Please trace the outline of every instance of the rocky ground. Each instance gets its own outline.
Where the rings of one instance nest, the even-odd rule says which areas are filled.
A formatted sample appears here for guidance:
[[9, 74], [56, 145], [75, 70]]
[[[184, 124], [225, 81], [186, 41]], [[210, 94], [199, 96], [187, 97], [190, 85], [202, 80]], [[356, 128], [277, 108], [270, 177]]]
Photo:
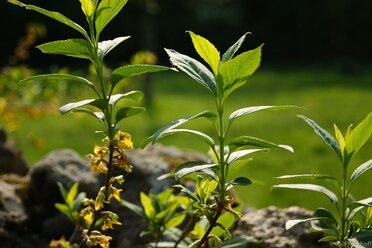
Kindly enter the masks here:
[[[75, 182], [79, 182], [79, 191], [84, 191], [89, 196], [95, 196], [103, 180], [100, 175], [90, 172], [88, 161], [72, 150], [64, 149], [51, 152], [34, 165], [29, 166], [22, 157], [20, 151], [6, 138], [6, 134], [0, 129], [0, 246], [4, 248], [36, 248], [47, 247], [51, 239], [57, 239], [62, 235], [69, 236], [73, 230], [73, 224], [54, 207], [54, 203], [62, 201], [56, 182], [61, 182], [67, 189]], [[296, 217], [308, 217], [311, 213], [307, 210], [296, 207], [281, 209], [274, 207], [269, 207], [264, 209], [254, 210], [250, 209], [235, 226], [233, 236], [254, 236], [260, 243], [247, 245], [247, 247], [261, 248], [298, 248], [327, 247], [327, 245], [318, 243], [319, 235], [309, 231], [309, 225], [301, 224], [290, 230], [285, 230], [285, 222]], [[156, 145], [143, 150], [135, 150], [128, 152], [130, 162], [136, 170], [128, 176], [124, 184], [123, 196], [128, 202], [139, 203], [139, 194], [142, 190], [147, 193], [150, 189], [154, 192], [159, 192], [171, 186], [174, 182], [170, 180], [157, 181], [158, 177], [168, 172], [184, 161], [202, 161], [206, 159], [203, 155], [193, 152], [185, 152], [173, 147], [167, 147]], [[139, 237], [139, 234], [146, 224], [128, 210], [118, 205], [113, 205], [114, 211], [119, 212], [123, 227], [117, 229], [111, 234], [114, 238], [111, 247], [145, 247], [145, 243], [149, 241]]]

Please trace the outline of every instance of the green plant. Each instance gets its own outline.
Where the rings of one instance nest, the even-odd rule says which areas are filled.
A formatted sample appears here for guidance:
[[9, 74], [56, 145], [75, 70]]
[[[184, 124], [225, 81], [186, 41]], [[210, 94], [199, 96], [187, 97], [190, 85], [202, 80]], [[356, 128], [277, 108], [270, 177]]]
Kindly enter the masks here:
[[[214, 97], [216, 108], [215, 112], [211, 111], [205, 111], [192, 116], [178, 119], [165, 126], [154, 133], [147, 141], [154, 143], [164, 137], [178, 133], [189, 134], [207, 144], [214, 160], [209, 163], [203, 163], [190, 161], [178, 167], [174, 173], [174, 178], [178, 180], [193, 173], [198, 173], [202, 178], [197, 182], [196, 194], [180, 184], [175, 186], [193, 200], [193, 206], [198, 216], [204, 218], [208, 221], [208, 225], [202, 237], [194, 243], [191, 247], [209, 247], [218, 243], [222, 245], [216, 236], [211, 234], [213, 229], [218, 226], [224, 230], [226, 238], [230, 236], [228, 230], [218, 223], [220, 217], [225, 211], [238, 219], [241, 214], [231, 208], [234, 198], [230, 192], [234, 186], [247, 186], [253, 182], [245, 177], [231, 178], [229, 174], [230, 168], [238, 161], [258, 152], [264, 152], [273, 147], [282, 148], [289, 151], [293, 151], [290, 146], [276, 144], [250, 136], [242, 136], [230, 139], [229, 131], [235, 121], [240, 117], [264, 110], [280, 110], [292, 108], [294, 106], [256, 106], [239, 109], [230, 114], [226, 121], [225, 114], [225, 107], [226, 101], [233, 91], [244, 85], [249, 77], [259, 67], [262, 46], [235, 56], [235, 54], [245, 40], [246, 33], [221, 56], [215, 46], [206, 39], [189, 31], [192, 41], [197, 52], [206, 63], [210, 66], [210, 70], [200, 62], [188, 56], [171, 49], [166, 49], [172, 64], [177, 68], [205, 87]], [[199, 118], [204, 118], [210, 121], [214, 131], [214, 138], [200, 131], [189, 129], [178, 129], [180, 125]], [[254, 149], [248, 147], [255, 147]]]
[[[350, 161], [362, 147], [369, 138], [372, 132], [372, 113], [369, 113], [367, 117], [354, 128], [350, 125], [344, 136], [342, 134], [336, 125], [334, 124], [335, 138], [314, 121], [304, 116], [300, 116], [322, 139], [337, 155], [341, 163], [338, 171], [340, 175], [337, 177], [319, 174], [311, 174], [289, 175], [278, 177], [281, 179], [308, 179], [315, 180], [318, 184], [283, 184], [275, 185], [274, 188], [283, 188], [309, 190], [321, 193], [328, 197], [332, 204], [334, 209], [319, 208], [315, 210], [312, 217], [305, 219], [291, 220], [286, 223], [286, 228], [289, 229], [295, 225], [302, 222], [311, 222], [312, 228], [315, 231], [323, 232], [326, 236], [319, 241], [325, 242], [332, 242], [341, 248], [358, 247], [370, 247], [370, 242], [372, 238], [371, 224], [371, 217], [372, 197], [360, 200], [355, 200], [351, 193], [351, 188], [360, 176], [372, 168], [372, 159], [355, 168], [351, 174]], [[358, 219], [358, 213], [360, 213], [362, 220]]]
[[[96, 78], [93, 82], [85, 78], [69, 74], [48, 74], [32, 76], [22, 80], [21, 83], [42, 81], [47, 80], [54, 81], [64, 79], [84, 84], [92, 90], [95, 98], [80, 101], [66, 104], [59, 109], [62, 114], [70, 112], [81, 112], [92, 116], [102, 124], [103, 128], [97, 132], [103, 134], [103, 146], [94, 146], [94, 154], [87, 155], [91, 160], [91, 169], [106, 174], [105, 184], [101, 188], [95, 199], [83, 199], [84, 208], [79, 212], [85, 222], [77, 223], [75, 232], [80, 232], [81, 238], [73, 239], [77, 237], [72, 235], [69, 242], [65, 242], [66, 247], [73, 243], [80, 243], [79, 247], [90, 247], [94, 246], [109, 247], [109, 243], [112, 238], [104, 234], [100, 230], [112, 229], [114, 225], [121, 225], [116, 214], [105, 209], [113, 197], [120, 202], [120, 191], [115, 184], [121, 185], [124, 180], [124, 175], [113, 177], [113, 170], [117, 168], [122, 169], [125, 175], [132, 171], [132, 166], [128, 164], [128, 159], [124, 151], [133, 147], [130, 134], [120, 130], [119, 122], [129, 117], [143, 112], [144, 108], [132, 106], [140, 101], [143, 94], [137, 90], [125, 93], [115, 93], [116, 86], [124, 79], [145, 73], [168, 70], [168, 67], [153, 65], [131, 65], [120, 67], [112, 71], [111, 75], [105, 72], [104, 59], [114, 48], [130, 37], [119, 37], [112, 40], [100, 41], [101, 32], [121, 10], [128, 0], [80, 0], [82, 11], [85, 15], [89, 31], [60, 13], [47, 10], [33, 5], [25, 4], [16, 0], [9, 0], [10, 3], [38, 12], [59, 22], [77, 31], [83, 36], [79, 39], [69, 39], [50, 42], [37, 46], [43, 53], [63, 55], [88, 60], [95, 69]], [[61, 210], [63, 205], [58, 205]]]
[[123, 200], [122, 204], [130, 209], [137, 214], [142, 217], [142, 219], [148, 223], [147, 229], [141, 233], [141, 236], [150, 235], [154, 236], [155, 240], [154, 246], [158, 247], [159, 241], [165, 237], [172, 239], [176, 239], [180, 232], [176, 227], [180, 225], [185, 219], [187, 215], [187, 207], [189, 204], [189, 198], [182, 196], [175, 196], [173, 193], [173, 189], [168, 189], [158, 194], [149, 193], [147, 196], [145, 193], [141, 192], [140, 197], [142, 208], [129, 202]]

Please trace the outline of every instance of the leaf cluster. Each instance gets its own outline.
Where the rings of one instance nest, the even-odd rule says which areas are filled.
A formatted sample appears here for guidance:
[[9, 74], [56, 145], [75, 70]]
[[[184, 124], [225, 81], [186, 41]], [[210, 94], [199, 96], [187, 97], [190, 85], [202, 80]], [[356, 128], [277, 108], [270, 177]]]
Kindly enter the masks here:
[[353, 129], [351, 124], [343, 136], [336, 124], [334, 126], [335, 136], [333, 136], [311, 119], [304, 116], [300, 116], [331, 149], [337, 154], [341, 165], [337, 170], [340, 174], [339, 178], [333, 176], [317, 174], [311, 174], [289, 175], [278, 177], [281, 179], [293, 179], [298, 178], [308, 180], [314, 180], [314, 184], [307, 183], [303, 184], [283, 184], [275, 185], [274, 188], [283, 188], [307, 190], [317, 192], [326, 196], [331, 202], [334, 207], [333, 209], [318, 208], [314, 212], [312, 217], [305, 219], [291, 220], [287, 222], [286, 227], [288, 229], [299, 223], [311, 221], [313, 231], [323, 232], [326, 236], [319, 241], [336, 243], [338, 247], [350, 247], [354, 244], [358, 244], [361, 247], [367, 247], [364, 241], [372, 239], [371, 218], [372, 197], [359, 200], [354, 199], [350, 191], [357, 179], [372, 168], [372, 159], [360, 165], [350, 173], [349, 168], [350, 161], [366, 142], [372, 134], [372, 113], [369, 113], [366, 118]]

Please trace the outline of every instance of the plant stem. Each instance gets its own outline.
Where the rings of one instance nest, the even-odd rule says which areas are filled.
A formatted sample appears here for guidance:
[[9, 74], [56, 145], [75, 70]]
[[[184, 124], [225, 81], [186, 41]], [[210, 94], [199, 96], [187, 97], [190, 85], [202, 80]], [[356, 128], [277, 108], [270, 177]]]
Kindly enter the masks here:
[[208, 237], [210, 233], [216, 224], [222, 212], [223, 208], [223, 207], [219, 206], [219, 208], [217, 212], [212, 221], [211, 221], [207, 230], [203, 236], [199, 244], [198, 244], [197, 248], [208, 248], [208, 243], [207, 244], [207, 246], [204, 246], [204, 244], [209, 241], [208, 240]]
[[340, 247], [342, 248], [346, 248], [349, 246], [346, 242], [346, 238], [348, 234], [347, 231], [347, 212], [346, 214], [347, 208], [347, 200], [349, 196], [349, 194], [347, 188], [347, 171], [348, 165], [345, 161], [343, 164], [342, 192], [341, 199], [341, 210], [342, 208], [341, 215], [341, 232], [340, 243], [341, 241]]

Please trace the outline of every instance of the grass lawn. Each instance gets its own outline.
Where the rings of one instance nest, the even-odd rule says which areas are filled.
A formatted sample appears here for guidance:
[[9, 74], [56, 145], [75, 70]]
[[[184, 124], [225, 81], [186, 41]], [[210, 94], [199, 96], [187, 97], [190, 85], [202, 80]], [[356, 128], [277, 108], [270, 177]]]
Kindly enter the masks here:
[[[240, 163], [233, 167], [233, 173], [246, 176], [257, 181], [255, 185], [238, 189], [241, 199], [253, 207], [300, 205], [312, 209], [322, 204], [327, 204], [327, 200], [315, 193], [304, 194], [303, 191], [278, 190], [270, 192], [271, 184], [282, 182], [272, 178], [283, 174], [314, 173], [324, 173], [339, 176], [339, 166], [337, 157], [303, 121], [295, 116], [299, 114], [305, 115], [313, 119], [333, 134], [333, 125], [334, 121], [343, 132], [350, 123], [359, 123], [372, 109], [372, 73], [344, 74], [332, 70], [312, 69], [298, 70], [261, 69], [252, 77], [247, 85], [229, 99], [227, 115], [238, 108], [260, 105], [283, 105], [288, 104], [300, 106], [304, 109], [275, 112], [262, 112], [244, 117], [234, 123], [231, 136], [247, 135], [254, 136], [278, 143], [291, 145], [296, 150], [293, 154], [283, 150], [273, 150], [268, 153], [254, 155], [254, 161]], [[202, 86], [188, 79], [184, 74], [169, 72], [154, 75], [155, 90], [153, 106], [143, 114], [134, 117], [122, 124], [124, 130], [130, 132], [136, 145], [140, 146], [142, 141], [160, 127], [177, 118], [195, 114], [207, 109], [214, 109], [214, 103], [211, 96]], [[93, 131], [100, 128], [94, 119], [85, 116], [68, 114], [64, 116], [49, 116], [38, 119], [22, 119], [22, 128], [10, 134], [31, 165], [52, 149], [67, 147], [77, 150], [83, 155], [91, 152], [94, 143], [98, 143], [101, 137]], [[206, 153], [205, 144], [197, 143], [190, 137], [181, 135], [162, 140], [164, 144], [175, 145], [184, 149], [195, 149]], [[353, 193], [357, 198], [371, 196], [372, 190], [371, 172], [369, 172], [355, 185]], [[353, 168], [371, 158], [372, 144], [371, 138], [352, 163]], [[205, 132], [210, 132], [209, 122], [198, 120], [188, 125]]]

